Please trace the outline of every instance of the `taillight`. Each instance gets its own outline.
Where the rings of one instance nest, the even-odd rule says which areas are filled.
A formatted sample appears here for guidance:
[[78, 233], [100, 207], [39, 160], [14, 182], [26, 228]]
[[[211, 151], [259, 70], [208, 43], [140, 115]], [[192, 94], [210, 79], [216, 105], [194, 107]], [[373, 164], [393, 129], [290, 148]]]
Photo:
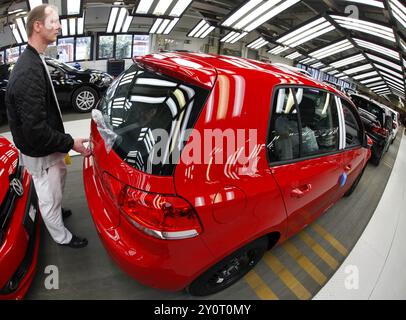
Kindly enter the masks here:
[[388, 134], [388, 130], [386, 128], [376, 127], [378, 126], [373, 126], [372, 129], [372, 131], [376, 133], [386, 137]]
[[182, 198], [175, 196], [171, 196], [147, 192], [127, 186], [110, 175], [104, 172], [103, 179], [110, 195], [113, 201], [131, 224], [145, 233], [160, 239], [180, 239], [191, 238], [199, 235], [202, 231], [201, 225], [196, 213], [192, 206]]

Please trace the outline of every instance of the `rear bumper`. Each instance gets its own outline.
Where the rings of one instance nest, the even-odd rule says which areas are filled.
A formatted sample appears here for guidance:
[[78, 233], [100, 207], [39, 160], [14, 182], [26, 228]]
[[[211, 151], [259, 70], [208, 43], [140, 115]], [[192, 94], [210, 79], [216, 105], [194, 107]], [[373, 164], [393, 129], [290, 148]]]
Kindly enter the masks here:
[[[136, 280], [146, 285], [164, 290], [177, 291], [185, 288], [201, 273], [209, 267], [214, 261], [213, 257], [200, 237], [181, 240], [160, 240], [147, 235], [137, 229], [109, 203], [109, 198], [104, 194], [103, 187], [94, 172], [91, 158], [85, 158], [83, 168], [85, 190], [89, 208], [99, 236], [105, 248], [114, 261], [127, 273]], [[119, 224], [115, 224], [116, 218], [108, 218], [119, 216]]]
[[[30, 176], [27, 173], [24, 178], [24, 195], [18, 201], [15, 207], [13, 215], [8, 228], [4, 243], [0, 246], [0, 299], [15, 300], [23, 299], [29, 288], [34, 277], [36, 269], [39, 248], [40, 236], [40, 214], [35, 189]], [[35, 208], [34, 222], [29, 213], [31, 208]]]

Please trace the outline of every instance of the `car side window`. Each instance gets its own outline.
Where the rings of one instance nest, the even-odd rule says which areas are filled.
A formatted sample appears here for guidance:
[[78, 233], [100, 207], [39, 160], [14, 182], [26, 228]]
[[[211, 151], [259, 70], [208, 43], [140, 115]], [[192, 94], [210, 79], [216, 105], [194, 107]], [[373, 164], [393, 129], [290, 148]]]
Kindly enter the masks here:
[[299, 124], [298, 114], [294, 96], [295, 92], [293, 88], [285, 88], [281, 89], [278, 89], [275, 93], [273, 104], [273, 113], [271, 119], [270, 136], [269, 134], [267, 146], [269, 157], [271, 162], [275, 162], [291, 160], [299, 158], [300, 155]]
[[362, 145], [361, 144], [362, 138], [362, 131], [359, 123], [358, 122], [353, 110], [352, 109], [347, 101], [341, 99], [343, 112], [345, 121], [346, 135], [346, 148], [351, 148]]
[[305, 157], [309, 156], [326, 154], [331, 152], [338, 151], [339, 147], [339, 121], [337, 108], [333, 94], [323, 91], [311, 88], [298, 89], [298, 97], [297, 101], [301, 120], [302, 150], [301, 156]]

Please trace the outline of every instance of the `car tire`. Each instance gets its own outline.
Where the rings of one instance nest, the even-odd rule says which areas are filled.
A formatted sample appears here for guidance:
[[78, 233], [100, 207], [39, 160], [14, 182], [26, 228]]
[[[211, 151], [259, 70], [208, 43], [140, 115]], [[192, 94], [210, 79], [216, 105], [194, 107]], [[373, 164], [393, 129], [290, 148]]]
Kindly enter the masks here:
[[75, 91], [74, 92], [72, 96], [72, 106], [74, 110], [80, 113], [85, 113], [89, 112], [96, 107], [98, 100], [99, 95], [98, 94], [96, 90], [88, 86], [84, 86], [79, 88]]
[[356, 179], [353, 183], [349, 190], [347, 190], [347, 191], [344, 195], [344, 197], [348, 197], [354, 192], [360, 181], [362, 177], [365, 170], [365, 168], [364, 168]]
[[268, 248], [268, 241], [267, 237], [262, 237], [244, 246], [214, 265], [192, 282], [186, 290], [190, 294], [194, 296], [204, 296], [216, 293], [229, 287], [238, 281], [254, 267], [261, 259]]

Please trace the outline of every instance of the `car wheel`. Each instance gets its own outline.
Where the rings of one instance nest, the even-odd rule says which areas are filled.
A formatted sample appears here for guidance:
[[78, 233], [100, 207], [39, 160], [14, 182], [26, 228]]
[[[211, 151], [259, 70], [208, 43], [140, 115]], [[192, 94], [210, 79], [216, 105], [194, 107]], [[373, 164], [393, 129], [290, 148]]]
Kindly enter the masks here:
[[268, 247], [268, 241], [267, 237], [263, 237], [254, 241], [239, 249], [216, 264], [192, 282], [186, 290], [193, 296], [204, 296], [216, 293], [227, 288], [239, 280], [253, 268], [261, 259]]
[[364, 168], [354, 182], [350, 188], [344, 195], [344, 197], [348, 197], [354, 192], [360, 181], [362, 177], [365, 170], [365, 168]]
[[82, 113], [90, 112], [96, 105], [97, 103], [98, 98], [98, 94], [96, 90], [90, 87], [86, 86], [84, 86], [76, 90], [72, 96], [72, 105], [75, 111]]

